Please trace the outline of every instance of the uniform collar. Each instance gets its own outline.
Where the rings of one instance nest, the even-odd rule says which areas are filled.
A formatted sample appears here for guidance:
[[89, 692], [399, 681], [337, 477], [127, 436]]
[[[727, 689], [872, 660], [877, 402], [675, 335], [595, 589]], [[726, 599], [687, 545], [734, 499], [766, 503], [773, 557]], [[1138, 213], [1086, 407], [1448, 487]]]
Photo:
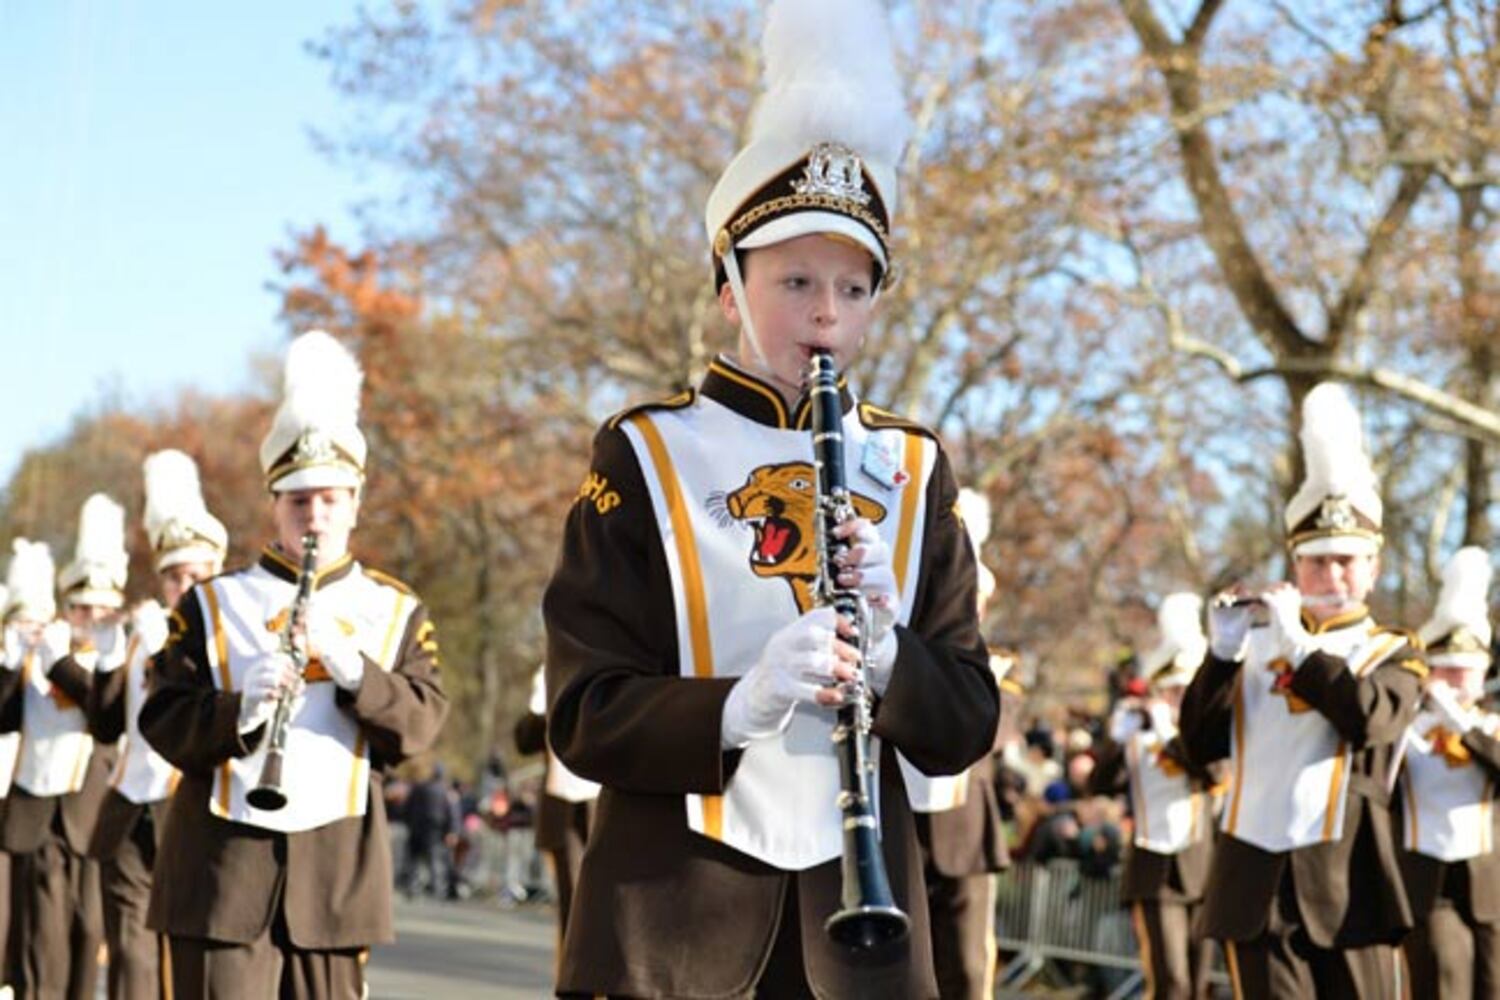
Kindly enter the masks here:
[[[764, 379], [745, 370], [721, 354], [711, 362], [701, 387], [701, 394], [756, 422], [778, 429], [807, 429], [810, 419], [809, 398], [803, 393], [790, 409], [777, 389]], [[838, 383], [842, 413], [848, 414], [856, 402], [844, 376], [840, 375]]]
[[1310, 634], [1322, 634], [1359, 626], [1367, 627], [1373, 625], [1367, 605], [1361, 604], [1348, 611], [1334, 616], [1320, 623], [1314, 621], [1304, 609], [1302, 616], [1304, 626]]
[[[262, 550], [258, 563], [260, 567], [279, 579], [295, 584], [299, 579], [300, 565], [272, 544], [267, 544]], [[342, 579], [351, 573], [355, 564], [351, 554], [347, 553], [331, 565], [314, 572], [314, 591]]]

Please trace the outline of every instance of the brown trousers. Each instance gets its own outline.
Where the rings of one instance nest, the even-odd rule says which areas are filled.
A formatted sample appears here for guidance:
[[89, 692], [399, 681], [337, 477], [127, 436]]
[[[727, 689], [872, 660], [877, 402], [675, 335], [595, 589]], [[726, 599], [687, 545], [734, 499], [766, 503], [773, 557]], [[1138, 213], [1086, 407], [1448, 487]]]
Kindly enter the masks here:
[[1468, 920], [1459, 908], [1441, 901], [1411, 932], [1404, 943], [1411, 981], [1411, 997], [1439, 1000], [1500, 997], [1500, 926]]
[[996, 946], [994, 926], [995, 894], [994, 875], [983, 873], [949, 878], [940, 874], [929, 864], [926, 870], [928, 907], [936, 975], [941, 997], [947, 1000], [988, 1000], [994, 996], [996, 967]]
[[149, 901], [156, 846], [150, 810], [145, 810], [112, 858], [100, 862], [104, 928], [109, 953], [108, 992], [110, 1000], [156, 1000], [162, 995], [159, 968], [164, 945], [160, 936], [146, 927], [145, 919]]
[[1190, 930], [1197, 905], [1163, 900], [1142, 900], [1131, 905], [1132, 921], [1141, 955], [1145, 985], [1144, 996], [1156, 1000], [1200, 1000], [1209, 996], [1209, 975], [1211, 964], [1211, 942], [1192, 939]]
[[16, 994], [18, 998], [94, 1000], [102, 931], [98, 866], [94, 861], [72, 852], [55, 826], [37, 850], [13, 858], [12, 878], [16, 880], [16, 912], [12, 915], [17, 942]]
[[1398, 1000], [1403, 994], [1399, 950], [1387, 944], [1345, 949], [1323, 949], [1312, 944], [1300, 929], [1293, 935], [1263, 935], [1250, 942], [1224, 942], [1225, 954], [1235, 998], [1287, 1000], [1291, 998], [1357, 997], [1363, 1000]]
[[361, 1000], [364, 993], [364, 967], [366, 954], [363, 950], [309, 951], [294, 948], [286, 938], [284, 927], [279, 917], [272, 929], [250, 944], [237, 944], [190, 938], [171, 937], [166, 960], [171, 985], [170, 996], [179, 1000]]

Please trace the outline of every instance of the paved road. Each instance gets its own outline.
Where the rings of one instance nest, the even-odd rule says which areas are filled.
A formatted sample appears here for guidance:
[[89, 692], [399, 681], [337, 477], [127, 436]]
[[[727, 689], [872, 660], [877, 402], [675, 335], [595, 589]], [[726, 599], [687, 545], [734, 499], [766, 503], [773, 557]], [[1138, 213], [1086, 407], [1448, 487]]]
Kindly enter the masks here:
[[548, 906], [530, 906], [508, 910], [486, 903], [397, 902], [396, 912], [397, 942], [374, 950], [368, 972], [371, 1000], [533, 1000], [550, 996], [554, 943], [554, 911]]

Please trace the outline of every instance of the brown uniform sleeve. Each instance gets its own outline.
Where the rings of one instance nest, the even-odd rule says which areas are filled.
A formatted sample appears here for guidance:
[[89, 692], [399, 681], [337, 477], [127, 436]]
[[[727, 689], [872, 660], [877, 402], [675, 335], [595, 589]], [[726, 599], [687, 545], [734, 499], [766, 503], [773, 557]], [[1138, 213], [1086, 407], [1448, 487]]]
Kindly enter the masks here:
[[185, 773], [206, 774], [227, 758], [247, 756], [258, 743], [263, 727], [243, 738], [237, 730], [241, 696], [238, 692], [221, 692], [216, 689], [208, 667], [205, 632], [197, 587], [183, 597], [170, 616], [170, 634], [154, 665], [149, 693], [140, 713], [139, 727], [148, 742], [166, 759]]
[[740, 754], [721, 750], [721, 709], [735, 678], [683, 678], [679, 673], [671, 582], [648, 490], [625, 432], [605, 426], [595, 438], [590, 483], [602, 484], [597, 495], [580, 493], [567, 518], [560, 557], [542, 602], [547, 634], [546, 680], [549, 736], [553, 748], [567, 768], [585, 778], [628, 792], [653, 794], [721, 793]]
[[544, 751], [546, 746], [546, 728], [544, 715], [527, 711], [515, 724], [513, 736], [518, 752], [524, 755], [538, 754]]
[[892, 676], [874, 716], [874, 733], [895, 745], [912, 764], [926, 774], [954, 774], [990, 752], [998, 726], [1000, 706], [998, 687], [988, 665], [988, 652], [979, 632], [977, 605], [977, 568], [969, 537], [956, 511], [958, 488], [945, 454], [940, 451], [928, 488], [921, 563], [909, 626], [896, 625], [898, 649]]
[[1188, 757], [1202, 767], [1230, 756], [1234, 701], [1242, 662], [1217, 659], [1210, 653], [1191, 681], [1184, 695], [1179, 717], [1180, 739]]
[[424, 605], [419, 605], [408, 619], [399, 657], [390, 671], [383, 670], [369, 658], [359, 687], [354, 693], [341, 689], [336, 694], [337, 703], [352, 712], [368, 739], [372, 761], [377, 766], [394, 766], [414, 755], [424, 752], [434, 744], [448, 712], [449, 701], [441, 686], [439, 671], [439, 650], [434, 626]]
[[126, 725], [126, 684], [130, 662], [125, 663], [113, 670], [94, 673], [89, 714], [91, 732], [97, 741], [113, 744], [124, 733]]
[[71, 653], [56, 660], [48, 670], [47, 679], [83, 710], [92, 723], [91, 712], [93, 672], [80, 665]]
[[1462, 745], [1468, 749], [1475, 760], [1490, 771], [1492, 775], [1500, 776], [1500, 741], [1476, 727], [1470, 727], [1461, 738]]
[[0, 667], [0, 733], [19, 732], [22, 722], [22, 697], [21, 674], [20, 669], [12, 669], [8, 667]]
[[1088, 788], [1089, 795], [1115, 795], [1125, 793], [1129, 786], [1129, 776], [1124, 745], [1106, 738], [1096, 756], [1095, 766], [1089, 777]]
[[1310, 704], [1326, 718], [1353, 749], [1395, 743], [1402, 739], [1417, 710], [1421, 691], [1422, 673], [1405, 665], [1416, 656], [1410, 648], [1403, 646], [1363, 677], [1355, 676], [1344, 658], [1321, 652], [1310, 654], [1292, 675], [1291, 690]]

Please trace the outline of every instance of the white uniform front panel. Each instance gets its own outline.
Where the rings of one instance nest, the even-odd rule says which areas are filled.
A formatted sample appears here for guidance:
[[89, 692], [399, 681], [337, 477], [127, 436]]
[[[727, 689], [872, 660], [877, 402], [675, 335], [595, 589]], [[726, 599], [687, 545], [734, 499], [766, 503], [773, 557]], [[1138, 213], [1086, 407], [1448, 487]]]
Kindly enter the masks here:
[[[261, 811], [249, 805], [245, 795], [259, 783], [266, 751], [266, 738], [250, 756], [226, 761], [216, 771], [209, 809], [219, 817], [288, 833], [311, 829], [345, 818], [363, 815], [368, 807], [368, 749], [355, 717], [336, 704], [337, 685], [325, 678], [309, 683], [290, 714], [281, 783], [288, 802], [280, 811]], [[295, 596], [295, 585], [258, 566], [199, 585], [210, 663], [217, 689], [239, 691], [250, 663], [279, 649], [280, 630]], [[309, 606], [330, 611], [370, 660], [383, 670], [391, 670], [415, 602], [407, 593], [368, 577], [357, 564], [345, 577], [316, 589]]]
[[[671, 575], [682, 675], [689, 677], [739, 677], [754, 665], [770, 635], [803, 613], [789, 569], [814, 548], [810, 512], [815, 485], [811, 436], [807, 430], [782, 430], [753, 423], [715, 401], [701, 397], [685, 409], [642, 413], [623, 424], [649, 487]], [[789, 728], [778, 738], [751, 742], [723, 796], [686, 796], [690, 828], [784, 870], [803, 870], [841, 855], [843, 821], [838, 807], [839, 773], [831, 739], [834, 711], [806, 704], [796, 707]], [[902, 590], [898, 622], [907, 623], [920, 559], [926, 487], [936, 461], [936, 447], [921, 436], [898, 430], [867, 431], [853, 409], [843, 420], [849, 486], [863, 515], [881, 508], [874, 526], [891, 547]], [[860, 457], [870, 434], [888, 435], [909, 478], [899, 489], [885, 486], [860, 470]], [[757, 530], [751, 523], [770, 514]]]
[[147, 695], [149, 661], [160, 649], [161, 642], [154, 643], [155, 648], [150, 648], [138, 631], [131, 640], [125, 663], [120, 669], [125, 670], [125, 732], [122, 749], [111, 777], [111, 786], [126, 799], [137, 804], [156, 802], [165, 799], [175, 787], [178, 777], [176, 769], [150, 746], [139, 731], [139, 713]]
[[[1407, 850], [1448, 862], [1467, 860], [1490, 852], [1493, 848], [1493, 827], [1492, 818], [1494, 783], [1485, 767], [1476, 764], [1465, 750], [1457, 755], [1444, 739], [1446, 733], [1436, 715], [1424, 711], [1409, 728], [1403, 781], [1404, 805], [1403, 843]], [[1500, 716], [1485, 713], [1479, 727], [1492, 737], [1500, 726]]]
[[[1347, 803], [1352, 755], [1334, 728], [1318, 711], [1278, 685], [1269, 627], [1252, 629], [1247, 657], [1240, 673], [1234, 710], [1231, 761], [1235, 777], [1221, 827], [1225, 832], [1270, 852], [1281, 852], [1340, 839]], [[1404, 643], [1402, 637], [1379, 631], [1369, 620], [1313, 636], [1319, 650], [1347, 659], [1350, 669], [1360, 676], [1369, 672]]]
[[0, 800], [8, 796], [14, 779], [20, 746], [21, 737], [19, 732], [0, 734]]
[[1131, 785], [1135, 845], [1161, 854], [1174, 854], [1202, 840], [1207, 831], [1205, 794], [1194, 790], [1189, 776], [1173, 762], [1161, 756], [1167, 741], [1161, 732], [1152, 730], [1134, 733], [1126, 742], [1127, 763]]
[[[13, 783], [34, 796], [53, 796], [78, 792], [82, 787], [94, 745], [84, 712], [49, 681], [47, 675], [54, 662], [69, 654], [72, 632], [65, 622], [55, 622], [48, 626], [39, 647], [22, 662], [22, 739]], [[84, 670], [89, 668], [92, 657], [74, 658]], [[119, 656], [124, 650], [105, 651]]]

